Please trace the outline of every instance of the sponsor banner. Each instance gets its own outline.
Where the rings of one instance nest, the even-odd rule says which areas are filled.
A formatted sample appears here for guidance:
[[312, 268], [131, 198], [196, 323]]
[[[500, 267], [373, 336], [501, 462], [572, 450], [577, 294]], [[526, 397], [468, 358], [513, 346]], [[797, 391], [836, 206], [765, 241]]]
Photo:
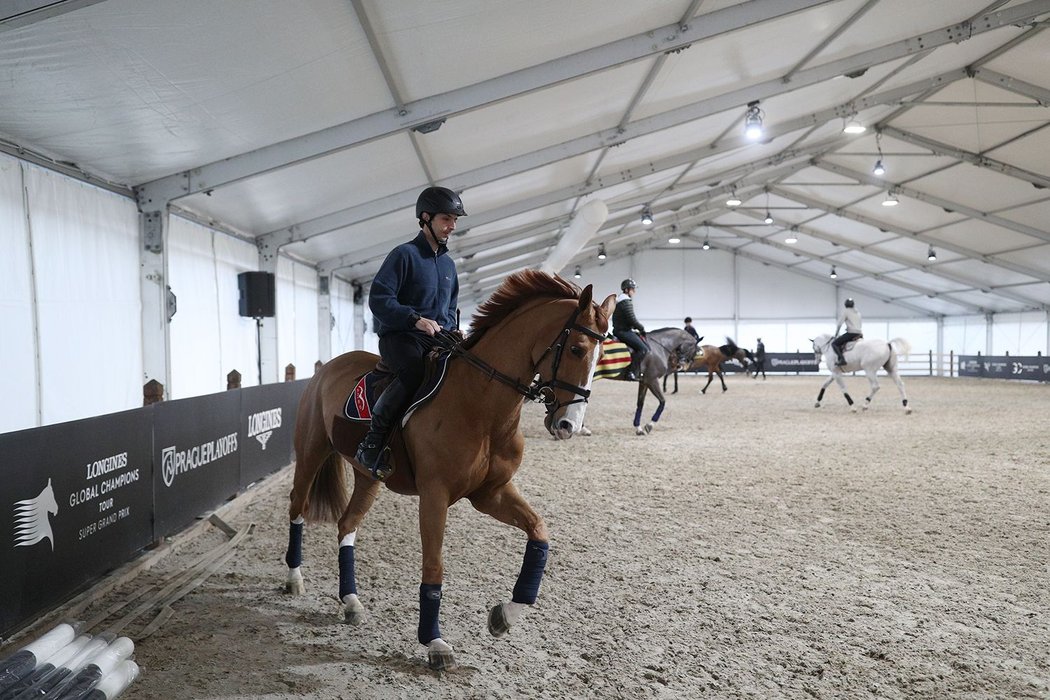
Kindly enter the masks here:
[[255, 481], [293, 462], [293, 438], [299, 398], [310, 379], [291, 382], [277, 383], [241, 389], [240, 430], [239, 446], [241, 451], [239, 484], [242, 489]]
[[819, 361], [812, 352], [806, 353], [773, 353], [767, 352], [765, 358], [765, 372], [819, 372]]
[[1050, 382], [1050, 357], [1040, 356], [1000, 356], [960, 355], [958, 358], [959, 376], [1029, 380]]
[[238, 492], [243, 434], [239, 425], [241, 390], [233, 390], [222, 393], [155, 404], [153, 459], [156, 466], [153, 481], [155, 508], [154, 539], [175, 533], [194, 521], [198, 516], [213, 509]]
[[[773, 353], [767, 352], [765, 356], [765, 373], [778, 372], [790, 373], [811, 372], [819, 372], [819, 364], [813, 353]], [[721, 362], [721, 368], [724, 373], [745, 372], [744, 367], [735, 360]], [[694, 373], [706, 374], [706, 370], [688, 370]], [[749, 362], [749, 367], [753, 366]]]
[[128, 561], [153, 540], [151, 441], [153, 406], [83, 420], [0, 435], [0, 581], [0, 636], [71, 597], [86, 584]]

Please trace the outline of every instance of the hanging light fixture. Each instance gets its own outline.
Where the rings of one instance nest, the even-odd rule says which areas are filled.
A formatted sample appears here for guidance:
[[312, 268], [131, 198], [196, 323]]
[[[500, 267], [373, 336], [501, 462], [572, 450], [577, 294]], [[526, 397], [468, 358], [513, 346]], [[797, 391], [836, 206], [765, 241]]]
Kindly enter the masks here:
[[756, 141], [762, 138], [763, 134], [763, 113], [759, 106], [759, 101], [757, 100], [748, 103], [744, 122], [746, 138], [752, 141]]
[[649, 205], [644, 205], [642, 209], [641, 218], [641, 222], [644, 226], [648, 226], [652, 225], [654, 220], [652, 211]]
[[785, 239], [785, 244], [792, 245], [797, 243], [798, 239], [796, 233], [798, 230], [797, 226], [793, 226]]
[[936, 254], [934, 249], [932, 245], [929, 245], [927, 257], [928, 261], [936, 261]]
[[604, 243], [599, 245], [597, 257], [600, 260], [605, 260], [607, 256], [605, 248]]
[[742, 201], [737, 197], [735, 193], [735, 189], [733, 189], [729, 197], [725, 202], [726, 206], [731, 207], [736, 207], [741, 205]]
[[710, 247], [709, 239], [705, 238], [702, 245], [702, 249], [705, 250], [709, 250], [711, 246]]
[[896, 194], [893, 190], [888, 191], [885, 199], [881, 202], [882, 206], [887, 207], [893, 207], [899, 205], [899, 200]]
[[768, 225], [773, 223], [774, 221], [769, 209], [769, 193], [766, 189], [766, 212], [764, 220], [764, 223]]
[[837, 275], [836, 268], [833, 264], [830, 273], [830, 278], [833, 279], [837, 279]]
[[883, 162], [883, 156], [881, 148], [881, 131], [876, 132], [876, 140], [878, 155], [878, 157], [872, 171], [874, 175], [879, 176], [884, 175], [886, 171]]
[[680, 238], [677, 233], [677, 225], [672, 225], [670, 234], [667, 240], [669, 244], [675, 245], [680, 243]]
[[858, 135], [863, 133], [866, 131], [866, 127], [857, 120], [855, 112], [845, 124], [843, 128], [843, 133], [854, 135]]
[[582, 277], [581, 272], [581, 268], [578, 264], [575, 268], [574, 274], [574, 278], [579, 279]]

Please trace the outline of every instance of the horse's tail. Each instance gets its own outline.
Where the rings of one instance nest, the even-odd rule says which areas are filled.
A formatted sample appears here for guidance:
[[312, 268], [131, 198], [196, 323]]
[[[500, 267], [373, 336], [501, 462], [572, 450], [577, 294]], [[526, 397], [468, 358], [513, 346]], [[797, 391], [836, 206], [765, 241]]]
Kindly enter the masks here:
[[906, 339], [898, 337], [890, 341], [889, 342], [891, 349], [895, 353], [899, 355], [906, 355], [910, 353], [911, 347], [910, 343]]
[[311, 522], [336, 522], [342, 515], [348, 503], [348, 498], [344, 464], [342, 458], [337, 452], [333, 451], [323, 462], [312, 483], [306, 500], [305, 519]]

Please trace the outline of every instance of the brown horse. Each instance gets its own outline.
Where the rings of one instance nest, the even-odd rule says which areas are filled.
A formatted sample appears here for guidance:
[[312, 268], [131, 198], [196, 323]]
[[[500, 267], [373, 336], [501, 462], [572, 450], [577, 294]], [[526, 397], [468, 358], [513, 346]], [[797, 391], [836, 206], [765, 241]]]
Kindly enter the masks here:
[[[391, 438], [394, 473], [384, 482], [392, 492], [418, 496], [422, 559], [418, 640], [427, 647], [429, 667], [439, 670], [455, 665], [452, 647], [440, 637], [439, 614], [443, 573], [442, 547], [448, 507], [466, 497], [477, 510], [522, 530], [528, 536], [524, 559], [510, 602], [494, 605], [488, 617], [489, 632], [500, 637], [536, 599], [548, 553], [547, 526], [511, 483], [523, 457], [524, 438], [519, 426], [524, 397], [546, 403], [545, 427], [557, 439], [568, 439], [582, 426], [592, 376], [616, 299], [611, 294], [600, 307], [592, 301], [592, 286], [582, 289], [557, 276], [528, 270], [510, 276], [476, 312], [468, 339], [454, 348], [444, 382], [431, 400], [417, 408], [403, 428]], [[338, 520], [340, 596], [346, 621], [359, 625], [364, 615], [354, 576], [354, 545], [357, 529], [378, 495], [381, 483], [350, 458], [368, 423], [351, 424], [340, 416], [359, 377], [376, 367], [378, 356], [358, 351], [339, 356], [318, 369], [301, 398], [295, 431], [296, 466], [289, 510], [291, 525], [286, 561], [289, 568], [286, 591], [303, 593], [301, 542], [303, 520]], [[352, 461], [355, 487], [348, 501], [342, 458]]]
[[727, 391], [721, 364], [728, 360], [737, 360], [746, 369], [748, 365], [749, 351], [738, 347], [732, 339], [727, 337], [727, 343], [721, 346], [701, 345], [701, 353], [697, 355], [688, 370], [708, 371], [708, 380], [700, 393], [705, 394], [715, 373], [720, 380], [723, 392]]

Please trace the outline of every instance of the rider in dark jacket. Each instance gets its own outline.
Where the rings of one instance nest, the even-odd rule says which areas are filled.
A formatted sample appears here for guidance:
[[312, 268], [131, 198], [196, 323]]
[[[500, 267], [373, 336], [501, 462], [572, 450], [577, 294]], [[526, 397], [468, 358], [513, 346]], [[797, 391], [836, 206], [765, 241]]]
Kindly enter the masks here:
[[448, 254], [447, 243], [459, 217], [467, 216], [458, 193], [443, 187], [427, 187], [417, 198], [416, 216], [421, 230], [413, 240], [400, 244], [390, 252], [372, 282], [369, 301], [382, 359], [395, 375], [373, 408], [370, 428], [357, 449], [355, 459], [381, 481], [393, 471], [383, 454], [389, 432], [423, 381], [424, 358], [433, 345], [435, 335], [443, 330], [455, 329], [459, 287], [455, 263]]
[[621, 284], [622, 293], [618, 297], [612, 319], [613, 333], [616, 338], [628, 345], [632, 352], [632, 359], [625, 378], [632, 381], [636, 379], [641, 375], [640, 366], [641, 360], [648, 354], [649, 350], [648, 346], [644, 340], [645, 328], [638, 320], [634, 312], [632, 299], [635, 293], [637, 286], [633, 279], [627, 278]]

